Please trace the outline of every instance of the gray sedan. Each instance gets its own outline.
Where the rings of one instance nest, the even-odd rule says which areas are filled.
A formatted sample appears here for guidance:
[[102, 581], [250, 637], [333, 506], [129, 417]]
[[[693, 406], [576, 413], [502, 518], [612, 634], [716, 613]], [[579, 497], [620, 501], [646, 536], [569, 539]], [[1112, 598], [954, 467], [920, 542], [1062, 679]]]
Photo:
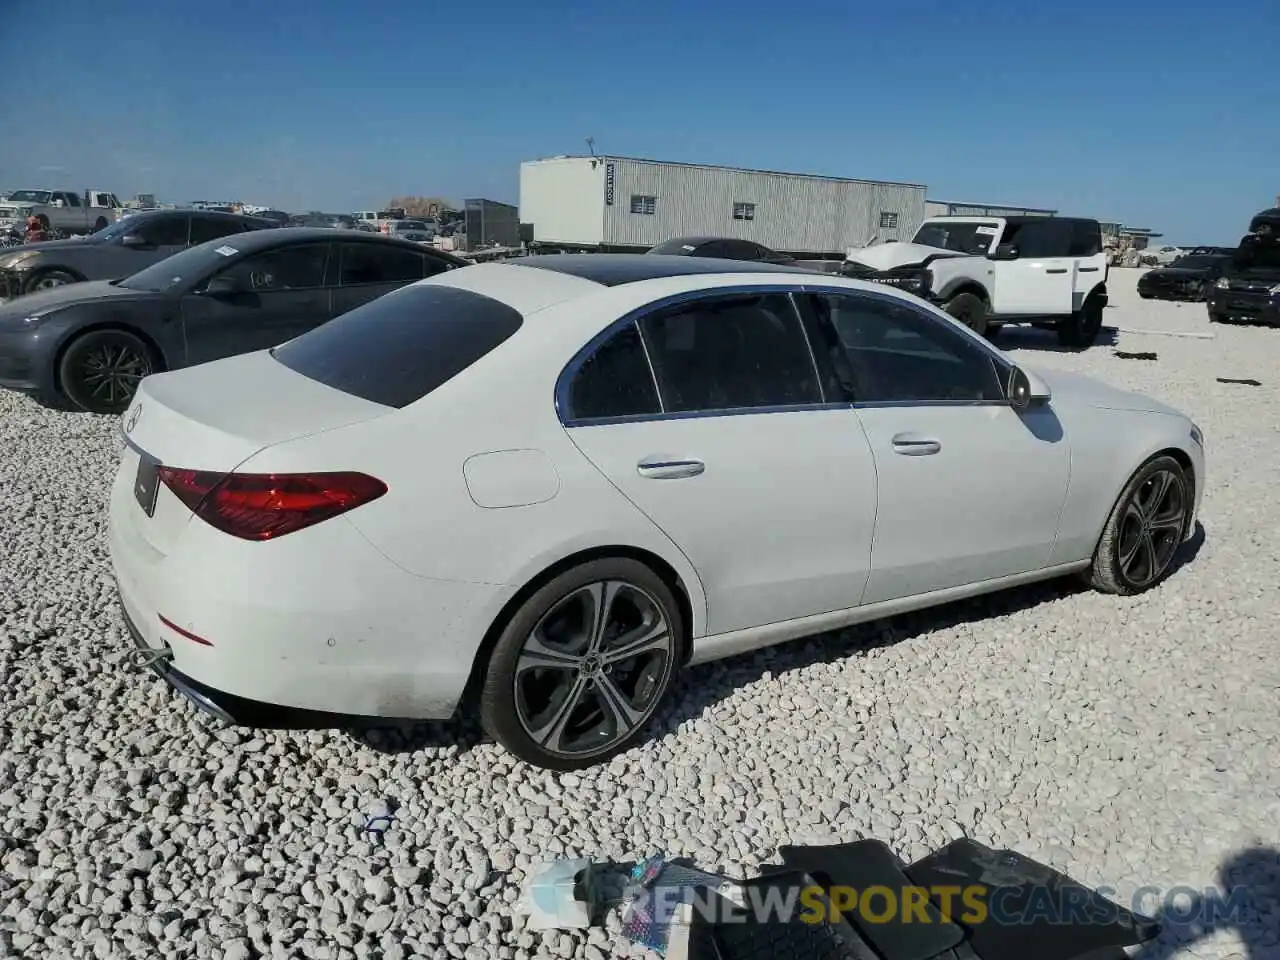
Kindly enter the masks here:
[[166, 210], [141, 213], [127, 217], [87, 236], [0, 249], [0, 300], [76, 282], [117, 279], [129, 276], [188, 247], [226, 236], [276, 226], [270, 221], [244, 215], [192, 210]]

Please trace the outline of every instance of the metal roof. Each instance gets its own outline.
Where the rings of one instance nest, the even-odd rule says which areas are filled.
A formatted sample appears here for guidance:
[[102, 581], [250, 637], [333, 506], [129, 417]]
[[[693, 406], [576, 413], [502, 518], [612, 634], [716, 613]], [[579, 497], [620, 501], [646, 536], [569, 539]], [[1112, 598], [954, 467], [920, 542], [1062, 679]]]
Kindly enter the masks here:
[[924, 190], [927, 185], [897, 181], [856, 178], [739, 167], [733, 166], [662, 160], [615, 155], [558, 155], [524, 162], [539, 162], [570, 159], [606, 161], [626, 161], [672, 167], [682, 167], [743, 173], [802, 178], [847, 183], [855, 183], [909, 187]]

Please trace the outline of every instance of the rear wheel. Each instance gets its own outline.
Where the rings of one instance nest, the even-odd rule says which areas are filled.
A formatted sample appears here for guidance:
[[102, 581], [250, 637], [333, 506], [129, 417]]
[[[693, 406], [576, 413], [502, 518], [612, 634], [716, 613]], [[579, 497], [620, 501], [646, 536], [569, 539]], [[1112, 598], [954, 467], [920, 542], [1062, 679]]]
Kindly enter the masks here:
[[949, 300], [944, 307], [945, 311], [955, 319], [980, 335], [986, 335], [988, 324], [988, 311], [987, 304], [977, 295], [970, 293], [960, 293]]
[[1223, 313], [1211, 310], [1208, 310], [1208, 317], [1210, 322], [1223, 323], [1227, 321], [1227, 315]]
[[53, 269], [38, 272], [28, 279], [24, 288], [24, 292], [29, 293], [50, 289], [63, 285], [79, 282], [79, 278], [64, 270]]
[[1064, 346], [1083, 348], [1089, 347], [1095, 343], [1100, 333], [1102, 325], [1103, 307], [1102, 301], [1096, 297], [1088, 297], [1080, 310], [1074, 313], [1057, 326], [1057, 332], [1059, 343]]
[[572, 770], [599, 763], [629, 748], [638, 740], [670, 687], [678, 662], [685, 625], [672, 591], [648, 566], [627, 558], [610, 558], [588, 562], [562, 573], [534, 592], [503, 628], [488, 665], [480, 697], [480, 718], [484, 729], [508, 750], [524, 761], [553, 770]]
[[92, 331], [74, 340], [65, 351], [59, 366], [60, 383], [64, 394], [81, 409], [95, 414], [119, 414], [128, 407], [141, 380], [158, 367], [148, 345], [138, 337], [126, 331], [113, 329]]
[[1124, 595], [1141, 593], [1153, 587], [1166, 577], [1185, 533], [1192, 504], [1190, 483], [1182, 466], [1170, 456], [1157, 456], [1145, 463], [1132, 478], [1116, 502], [1095, 552], [1088, 578], [1090, 584], [1101, 592]]

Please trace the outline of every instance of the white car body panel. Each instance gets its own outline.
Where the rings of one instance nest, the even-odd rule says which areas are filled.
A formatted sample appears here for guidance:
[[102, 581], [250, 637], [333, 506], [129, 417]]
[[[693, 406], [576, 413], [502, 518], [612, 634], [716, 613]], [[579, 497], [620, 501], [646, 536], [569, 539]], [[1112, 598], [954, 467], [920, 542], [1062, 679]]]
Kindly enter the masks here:
[[[878, 285], [799, 272], [680, 276], [606, 287], [555, 271], [493, 263], [448, 272], [426, 281], [484, 293], [524, 312], [523, 327], [477, 363], [401, 410], [366, 401], [303, 378], [263, 351], [149, 378], [121, 423], [132, 428], [110, 503], [110, 551], [123, 603], [144, 646], [171, 645], [174, 667], [203, 684], [267, 703], [354, 714], [430, 718], [452, 713], [486, 634], [516, 593], [548, 569], [583, 552], [620, 550], [655, 557], [672, 570], [689, 602], [692, 659], [702, 661], [840, 626], [1078, 569], [1088, 562], [1107, 514], [1132, 470], [1158, 449], [1179, 449], [1203, 477], [1203, 453], [1190, 439], [1190, 421], [1158, 403], [1084, 378], [1044, 376], [1054, 395], [1048, 408], [1017, 413], [1008, 406], [830, 406], [806, 411], [679, 417], [607, 426], [562, 425], [554, 400], [558, 376], [584, 345], [617, 318], [670, 296], [718, 288], [769, 286], [853, 290], [900, 298], [938, 317], [1008, 364], [1008, 359], [937, 309]], [[198, 520], [162, 485], [153, 518], [147, 518], [132, 496], [139, 449], [178, 467], [254, 473], [358, 470], [385, 481], [388, 495], [314, 526], [262, 543], [237, 540]], [[651, 457], [703, 460], [704, 473], [676, 479], [641, 477], [635, 465]], [[903, 431], [935, 436], [943, 446], [935, 457], [894, 454], [892, 438]], [[209, 645], [187, 639], [159, 621], [162, 616]], [[1046, 439], [1051, 418], [1061, 423], [1065, 438]]]

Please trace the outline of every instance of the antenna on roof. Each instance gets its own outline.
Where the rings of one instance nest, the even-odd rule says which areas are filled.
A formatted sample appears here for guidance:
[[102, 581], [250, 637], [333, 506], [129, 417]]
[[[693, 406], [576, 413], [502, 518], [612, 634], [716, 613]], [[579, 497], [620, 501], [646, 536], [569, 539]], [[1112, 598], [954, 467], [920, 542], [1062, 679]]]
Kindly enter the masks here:
[[589, 136], [585, 138], [585, 143], [587, 144], [591, 157], [596, 158], [595, 148], [594, 150], [595, 142], [594, 137]]

